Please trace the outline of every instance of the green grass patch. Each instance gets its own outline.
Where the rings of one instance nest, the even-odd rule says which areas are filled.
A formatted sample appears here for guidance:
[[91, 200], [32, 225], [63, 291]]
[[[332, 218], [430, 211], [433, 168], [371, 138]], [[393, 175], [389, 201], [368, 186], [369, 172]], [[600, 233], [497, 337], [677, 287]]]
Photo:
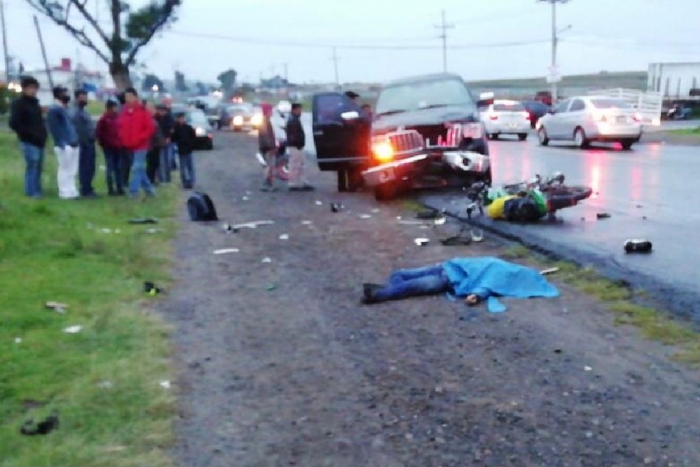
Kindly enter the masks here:
[[97, 116], [101, 116], [105, 109], [105, 104], [104, 102], [96, 101], [89, 101], [87, 106], [87, 110], [90, 115]]
[[[24, 164], [13, 135], [0, 129], [0, 303], [0, 467], [49, 466], [74, 467], [170, 466], [165, 450], [171, 441], [172, 390], [161, 387], [160, 382], [171, 378], [167, 325], [156, 314], [148, 311], [148, 297], [143, 294], [143, 282], [149, 280], [168, 285], [171, 263], [171, 240], [176, 228], [177, 187], [159, 188], [158, 198], [146, 201], [104, 197], [96, 200], [64, 201], [57, 199], [55, 156], [47, 150], [43, 180], [45, 199], [29, 200], [22, 195]], [[38, 420], [57, 409], [61, 428], [46, 436], [27, 437], [19, 433], [20, 426], [28, 419]], [[133, 226], [126, 222], [132, 217], [151, 216], [161, 220], [156, 226]], [[48, 300], [70, 305], [63, 315], [44, 308]], [[104, 170], [97, 170], [96, 189], [104, 194]], [[64, 332], [66, 326], [83, 326], [77, 335]], [[151, 227], [164, 230], [148, 234]]]
[[675, 130], [670, 130], [669, 132], [670, 134], [679, 135], [693, 135], [700, 136], [700, 126], [694, 128], [679, 129]]

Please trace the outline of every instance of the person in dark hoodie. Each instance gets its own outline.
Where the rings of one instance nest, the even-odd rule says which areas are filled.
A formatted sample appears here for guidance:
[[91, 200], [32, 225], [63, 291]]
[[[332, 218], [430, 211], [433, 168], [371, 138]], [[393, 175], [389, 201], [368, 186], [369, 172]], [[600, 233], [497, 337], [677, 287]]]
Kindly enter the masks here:
[[38, 198], [42, 197], [41, 179], [46, 141], [48, 136], [40, 104], [36, 96], [39, 88], [39, 83], [35, 78], [27, 76], [21, 80], [22, 95], [12, 103], [9, 126], [16, 134], [20, 142], [20, 147], [26, 163], [25, 176], [25, 195], [29, 197]]
[[157, 119], [157, 110], [155, 104], [144, 100], [143, 104], [153, 119], [153, 123], [155, 126], [155, 130], [151, 138], [147, 155], [147, 174], [148, 178], [152, 184], [163, 183], [168, 183], [170, 180], [170, 170], [166, 171], [168, 175], [167, 180], [161, 178], [161, 157], [162, 151], [165, 145], [165, 138]]
[[120, 196], [125, 194], [124, 190], [125, 184], [122, 165], [123, 160], [122, 153], [123, 149], [119, 137], [117, 102], [108, 99], [105, 111], [98, 121], [96, 128], [96, 138], [103, 151], [106, 164], [106, 180], [109, 196]]
[[289, 168], [290, 172], [289, 179], [289, 191], [313, 191], [314, 187], [307, 182], [305, 174], [305, 154], [303, 150], [306, 142], [305, 134], [301, 120], [301, 116], [303, 107], [300, 103], [293, 103], [291, 109], [291, 113], [287, 122], [286, 129], [287, 138], [286, 141], [288, 150], [290, 155], [289, 162]]
[[176, 115], [175, 123], [172, 134], [172, 143], [176, 145], [178, 150], [180, 174], [182, 185], [184, 189], [192, 189], [195, 181], [195, 173], [193, 157], [193, 153], [196, 141], [196, 133], [193, 127], [186, 122], [185, 112], [181, 112]]
[[79, 169], [80, 195], [85, 198], [93, 198], [98, 196], [95, 192], [92, 183], [96, 172], [95, 125], [91, 115], [87, 112], [86, 107], [88, 103], [88, 96], [86, 90], [79, 89], [74, 92], [75, 103], [71, 115], [78, 137], [78, 141], [80, 146]]
[[77, 132], [68, 111], [68, 104], [71, 98], [66, 88], [59, 86], [53, 88], [55, 102], [49, 109], [47, 113], [47, 125], [54, 142], [54, 149], [58, 163], [57, 181], [60, 199], [75, 199], [80, 197], [76, 184], [76, 177], [78, 172], [79, 158], [79, 144]]

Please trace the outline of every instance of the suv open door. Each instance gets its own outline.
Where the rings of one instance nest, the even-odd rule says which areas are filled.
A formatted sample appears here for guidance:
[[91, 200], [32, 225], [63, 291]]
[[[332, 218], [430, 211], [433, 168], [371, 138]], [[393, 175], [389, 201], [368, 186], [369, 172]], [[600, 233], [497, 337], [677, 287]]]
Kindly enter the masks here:
[[371, 122], [363, 113], [360, 107], [343, 94], [332, 92], [313, 95], [312, 112], [312, 121], [314, 141], [319, 169], [323, 171], [338, 171], [338, 190], [346, 191], [361, 183], [362, 178], [361, 172], [368, 164], [370, 152], [370, 144]]

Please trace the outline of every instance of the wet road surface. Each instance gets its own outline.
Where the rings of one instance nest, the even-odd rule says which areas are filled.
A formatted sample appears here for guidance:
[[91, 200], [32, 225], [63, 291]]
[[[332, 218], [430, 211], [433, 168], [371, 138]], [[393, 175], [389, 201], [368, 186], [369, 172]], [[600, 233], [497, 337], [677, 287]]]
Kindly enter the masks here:
[[[700, 199], [696, 180], [700, 172], [700, 152], [698, 148], [657, 144], [641, 144], [628, 151], [602, 146], [583, 151], [560, 144], [540, 148], [534, 135], [525, 142], [507, 140], [491, 142], [490, 149], [494, 166], [494, 183], [512, 182], [531, 178], [538, 173], [544, 176], [560, 170], [567, 176], [567, 183], [592, 186], [594, 193], [592, 198], [575, 207], [558, 212], [559, 222], [525, 226], [509, 225], [508, 229], [516, 234], [520, 233], [545, 243], [593, 255], [663, 283], [694, 291], [700, 281], [700, 248], [695, 244], [697, 234], [700, 230], [700, 213], [696, 208]], [[631, 238], [644, 238], [653, 242], [654, 251], [651, 255], [625, 254], [623, 248], [624, 241]], [[463, 198], [444, 195], [431, 195], [426, 198], [435, 206], [461, 208], [460, 204], [466, 205]], [[596, 214], [603, 212], [610, 214], [610, 218], [597, 221]]]

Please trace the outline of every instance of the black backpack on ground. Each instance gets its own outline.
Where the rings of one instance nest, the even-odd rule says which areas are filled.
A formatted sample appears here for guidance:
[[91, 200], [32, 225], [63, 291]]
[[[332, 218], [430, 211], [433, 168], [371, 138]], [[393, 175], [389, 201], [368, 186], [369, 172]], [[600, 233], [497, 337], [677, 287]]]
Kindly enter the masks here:
[[211, 221], [216, 221], [218, 218], [214, 205], [211, 199], [207, 194], [200, 192], [194, 192], [187, 202], [187, 209], [191, 220], [196, 222]]
[[526, 223], [531, 222], [536, 222], [541, 217], [536, 203], [531, 197], [515, 197], [504, 202], [504, 216], [508, 221], [515, 222], [522, 222]]

